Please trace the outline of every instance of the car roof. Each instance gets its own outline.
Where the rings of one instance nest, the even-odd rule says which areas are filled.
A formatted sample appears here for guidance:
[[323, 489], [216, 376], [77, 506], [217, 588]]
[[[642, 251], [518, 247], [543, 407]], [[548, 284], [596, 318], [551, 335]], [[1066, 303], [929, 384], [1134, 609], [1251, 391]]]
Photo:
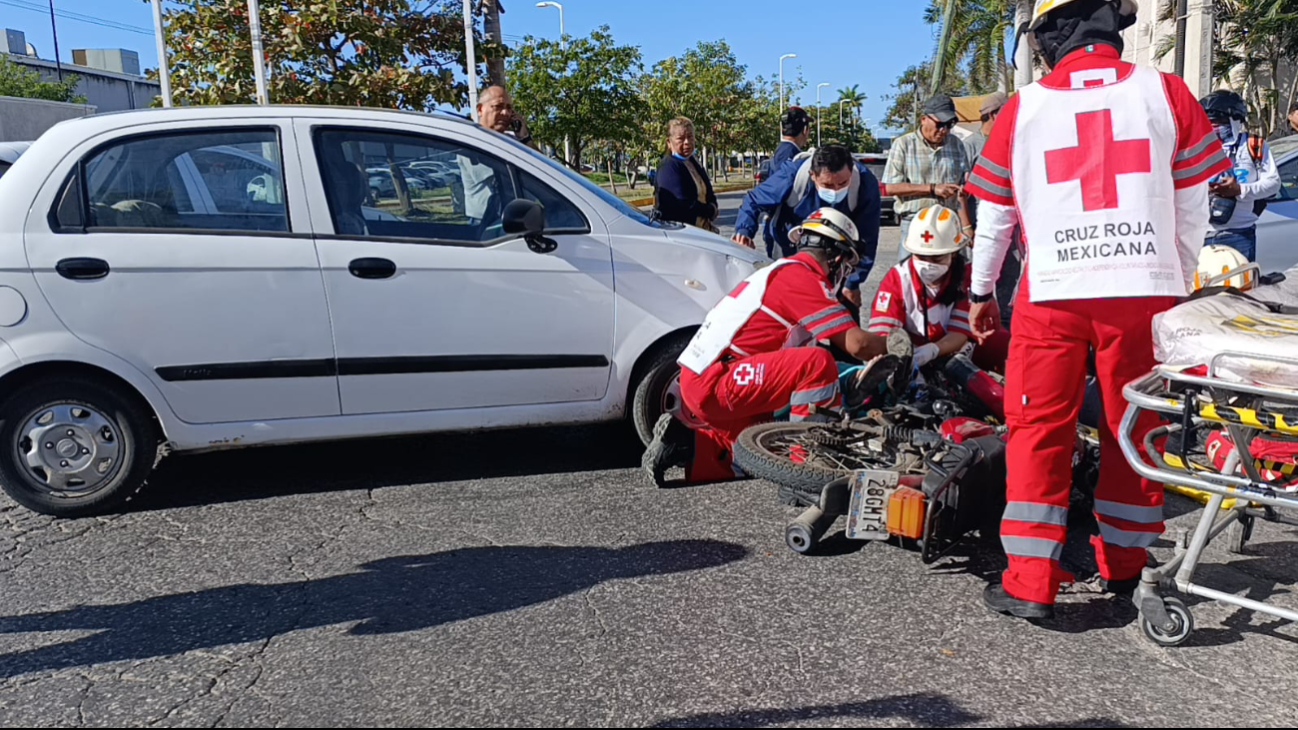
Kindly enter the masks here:
[[1278, 158], [1287, 157], [1298, 150], [1298, 134], [1276, 139], [1269, 143], [1274, 157]]
[[0, 143], [0, 162], [11, 164], [15, 162], [21, 154], [25, 152], [33, 143], [25, 141], [18, 142], [6, 142]]

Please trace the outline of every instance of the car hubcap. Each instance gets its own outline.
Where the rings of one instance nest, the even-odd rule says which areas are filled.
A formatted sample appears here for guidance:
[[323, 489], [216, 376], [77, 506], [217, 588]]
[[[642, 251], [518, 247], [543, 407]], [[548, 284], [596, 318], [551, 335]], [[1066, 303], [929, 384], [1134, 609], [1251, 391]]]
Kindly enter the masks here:
[[20, 465], [25, 465], [29, 479], [50, 492], [83, 494], [95, 491], [111, 480], [116, 473], [120, 462], [121, 436], [115, 424], [94, 409], [78, 404], [59, 403], [41, 408], [29, 415], [16, 435], [14, 446]]

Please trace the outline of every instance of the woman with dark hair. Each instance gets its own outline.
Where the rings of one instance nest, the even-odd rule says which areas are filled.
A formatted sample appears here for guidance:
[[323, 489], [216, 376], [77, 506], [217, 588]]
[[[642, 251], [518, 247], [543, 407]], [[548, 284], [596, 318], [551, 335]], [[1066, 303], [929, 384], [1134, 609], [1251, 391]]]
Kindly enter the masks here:
[[658, 168], [655, 192], [655, 207], [661, 220], [680, 222], [714, 232], [719, 232], [713, 223], [719, 211], [714, 190], [705, 170], [694, 158], [695, 147], [694, 126], [691, 120], [679, 116], [668, 123], [668, 140], [669, 154], [663, 157]]

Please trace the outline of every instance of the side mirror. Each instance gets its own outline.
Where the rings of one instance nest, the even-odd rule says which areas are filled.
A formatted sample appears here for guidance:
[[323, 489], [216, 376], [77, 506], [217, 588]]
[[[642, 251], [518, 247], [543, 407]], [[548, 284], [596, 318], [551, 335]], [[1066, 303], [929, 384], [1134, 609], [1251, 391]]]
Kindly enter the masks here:
[[531, 250], [537, 253], [550, 253], [557, 249], [557, 242], [542, 235], [545, 228], [545, 214], [543, 206], [534, 201], [519, 198], [508, 203], [502, 213], [502, 229], [507, 234], [521, 234]]

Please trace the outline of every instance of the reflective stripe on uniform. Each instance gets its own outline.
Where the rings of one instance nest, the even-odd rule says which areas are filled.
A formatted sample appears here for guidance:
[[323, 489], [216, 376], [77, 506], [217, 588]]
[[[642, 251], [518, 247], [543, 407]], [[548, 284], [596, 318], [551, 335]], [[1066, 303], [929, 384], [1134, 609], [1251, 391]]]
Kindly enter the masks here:
[[1008, 502], [1002, 519], [1007, 520], [1061, 526], [1067, 525], [1068, 508], [1054, 505], [1028, 502]]
[[1064, 543], [1044, 538], [1008, 536], [1003, 535], [1001, 539], [1004, 550], [1007, 556], [1046, 559], [1058, 562], [1061, 555]]
[[1125, 548], [1148, 548], [1154, 545], [1162, 535], [1162, 531], [1153, 532], [1124, 530], [1112, 526], [1103, 522], [1099, 523], [1101, 538], [1106, 545]]
[[1162, 523], [1164, 518], [1162, 506], [1141, 506], [1096, 499], [1094, 503], [1094, 510], [1097, 516], [1103, 516], [1141, 524], [1157, 524]]
[[818, 404], [835, 401], [838, 396], [839, 389], [838, 382], [833, 383], [816, 389], [793, 392], [790, 402], [791, 406]]

